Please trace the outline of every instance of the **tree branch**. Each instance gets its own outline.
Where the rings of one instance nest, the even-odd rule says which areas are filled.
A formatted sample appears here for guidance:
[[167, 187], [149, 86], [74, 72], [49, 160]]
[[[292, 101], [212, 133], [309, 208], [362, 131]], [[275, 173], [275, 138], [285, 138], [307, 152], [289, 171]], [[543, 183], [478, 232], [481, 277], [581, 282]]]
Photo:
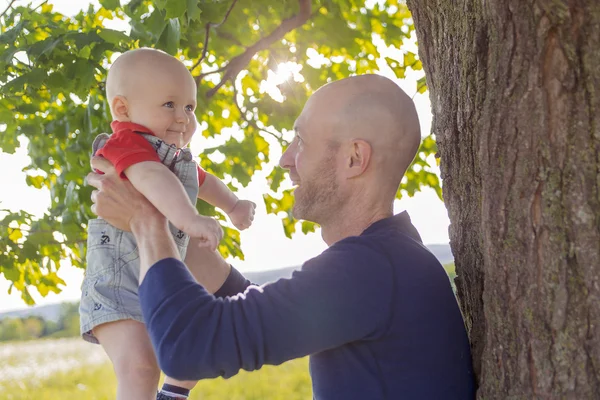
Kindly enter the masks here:
[[5, 15], [15, 2], [17, 0], [11, 0], [6, 9], [0, 14], [0, 18], [1, 18]]
[[269, 35], [261, 39], [241, 54], [232, 59], [227, 65], [221, 81], [213, 88], [206, 92], [207, 99], [211, 97], [229, 80], [234, 80], [237, 76], [246, 66], [255, 54], [270, 47], [275, 42], [282, 39], [287, 33], [303, 25], [311, 17], [311, 0], [298, 0], [300, 7], [298, 14], [285, 20]]
[[38, 11], [37, 10], [47, 3], [48, 3], [49, 0], [46, 0], [41, 3], [34, 9], [33, 8], [32, 12]]
[[206, 56], [207, 54], [209, 37], [211, 28], [217, 28], [226, 22], [230, 14], [237, 2], [237, 0], [233, 0], [232, 4], [230, 6], [221, 22], [217, 23], [208, 22], [205, 27], [205, 38], [202, 52], [201, 56], [191, 69], [190, 72], [193, 72], [194, 69], [197, 68]]
[[216, 73], [223, 72], [227, 67], [227, 65], [216, 70], [203, 73], [199, 75], [194, 78], [197, 85], [199, 85], [200, 81], [205, 77]]
[[221, 38], [227, 40], [228, 40], [237, 45], [241, 47], [245, 47], [241, 42], [230, 33], [221, 31], [216, 31], [216, 35]]
[[234, 102], [239, 112], [242, 119], [247, 122], [249, 126], [251, 126], [261, 132], [267, 133], [277, 139], [281, 145], [282, 137], [279, 135], [259, 127], [254, 119], [249, 119], [246, 114], [247, 110], [245, 112], [242, 107], [238, 102], [237, 98], [238, 96], [238, 92], [236, 87], [234, 83], [233, 87], [234, 97]]
[[241, 118], [243, 118], [250, 126], [252, 123], [246, 116], [246, 112], [244, 112], [240, 104], [239, 104], [237, 99], [238, 95], [238, 91], [235, 85], [235, 83], [233, 87], [234, 99], [234, 103], [236, 106], [240, 114]]

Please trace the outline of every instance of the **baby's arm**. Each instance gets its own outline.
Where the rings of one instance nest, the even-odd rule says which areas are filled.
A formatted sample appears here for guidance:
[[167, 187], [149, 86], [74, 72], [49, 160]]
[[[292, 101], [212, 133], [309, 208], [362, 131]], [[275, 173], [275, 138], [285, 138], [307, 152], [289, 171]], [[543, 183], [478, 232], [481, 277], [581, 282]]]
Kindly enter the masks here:
[[255, 203], [245, 200], [239, 200], [235, 194], [219, 179], [212, 175], [207, 173], [203, 183], [199, 189], [198, 197], [212, 205], [221, 209], [227, 213], [235, 227], [242, 230], [249, 227], [253, 221], [255, 210]]
[[153, 161], [145, 161], [129, 166], [124, 172], [134, 187], [140, 192], [176, 227], [193, 237], [199, 238], [209, 247], [214, 250], [222, 238], [222, 230], [218, 222], [212, 218], [200, 215], [192, 204], [182, 184], [172, 172], [163, 164]]
[[201, 186], [199, 187], [198, 198], [203, 200], [214, 206], [219, 208], [229, 214], [235, 207], [238, 201], [237, 197], [221, 180], [206, 172], [206, 176]]

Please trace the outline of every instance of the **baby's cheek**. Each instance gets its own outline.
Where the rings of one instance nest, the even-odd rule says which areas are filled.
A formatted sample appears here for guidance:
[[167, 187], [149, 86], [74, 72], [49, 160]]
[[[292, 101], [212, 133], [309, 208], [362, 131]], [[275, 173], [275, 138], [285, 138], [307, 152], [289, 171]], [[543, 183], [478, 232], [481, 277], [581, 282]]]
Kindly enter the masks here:
[[196, 131], [198, 127], [198, 123], [196, 118], [195, 115], [190, 119], [190, 121], [187, 127], [187, 135], [189, 135], [191, 137]]

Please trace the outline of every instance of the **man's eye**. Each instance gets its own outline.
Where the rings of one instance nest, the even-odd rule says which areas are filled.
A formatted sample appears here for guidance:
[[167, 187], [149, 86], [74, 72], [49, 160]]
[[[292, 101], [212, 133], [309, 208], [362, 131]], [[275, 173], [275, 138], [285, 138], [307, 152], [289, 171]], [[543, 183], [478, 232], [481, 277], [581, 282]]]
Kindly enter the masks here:
[[192, 112], [194, 111], [194, 106], [192, 105], [187, 105], [186, 108], [187, 111]]
[[165, 106], [169, 108], [174, 108], [174, 103], [171, 101], [167, 102], [162, 105]]

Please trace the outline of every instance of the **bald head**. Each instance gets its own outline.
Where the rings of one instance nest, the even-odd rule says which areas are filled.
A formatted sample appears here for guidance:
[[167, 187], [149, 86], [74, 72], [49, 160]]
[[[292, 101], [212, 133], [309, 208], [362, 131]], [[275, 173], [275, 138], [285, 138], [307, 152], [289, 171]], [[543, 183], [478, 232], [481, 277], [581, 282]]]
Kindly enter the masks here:
[[393, 201], [405, 171], [414, 158], [420, 143], [419, 121], [413, 101], [392, 81], [377, 74], [347, 78], [324, 86], [311, 96], [294, 125], [295, 137], [280, 158], [280, 166], [289, 170], [289, 175], [295, 185], [293, 215], [297, 218], [316, 222], [321, 225], [323, 238], [330, 245], [341, 238], [359, 234], [372, 223], [393, 213]]
[[110, 105], [115, 96], [131, 97], [132, 93], [137, 93], [140, 89], [151, 85], [159, 77], [179, 75], [193, 82], [191, 75], [185, 66], [178, 60], [174, 57], [162, 51], [149, 48], [142, 48], [128, 51], [119, 56], [110, 68], [107, 79], [106, 90], [108, 100]]
[[363, 75], [348, 78], [328, 84], [317, 91], [310, 100], [315, 102], [315, 107], [321, 107], [325, 105], [331, 119], [336, 128], [331, 130], [334, 140], [363, 139], [369, 143], [373, 151], [372, 162], [376, 168], [385, 174], [385, 181], [396, 190], [406, 170], [416, 155], [420, 142], [420, 129], [418, 116], [413, 102], [402, 89], [389, 79], [378, 75]]

